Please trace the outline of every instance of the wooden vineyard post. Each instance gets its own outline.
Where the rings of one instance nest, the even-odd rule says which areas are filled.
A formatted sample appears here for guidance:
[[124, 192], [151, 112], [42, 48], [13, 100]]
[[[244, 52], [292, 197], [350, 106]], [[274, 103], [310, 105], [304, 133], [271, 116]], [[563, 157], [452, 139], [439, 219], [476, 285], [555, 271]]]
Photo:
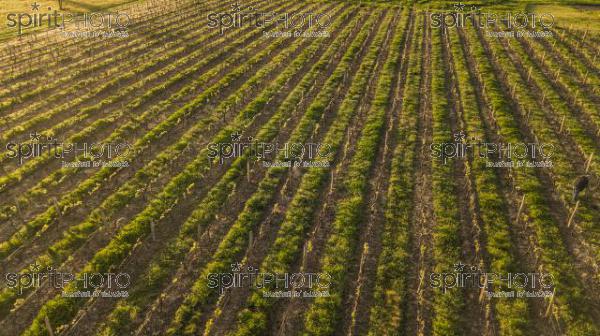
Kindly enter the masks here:
[[251, 182], [250, 171], [250, 163], [249, 158], [246, 163], [246, 174], [247, 182]]
[[307, 244], [306, 242], [303, 246], [303, 255], [302, 259], [305, 260], [306, 260], [307, 252]]
[[421, 296], [420, 292], [421, 294], [422, 289], [421, 289], [424, 278], [424, 271], [422, 268], [419, 273], [419, 279], [418, 286], [416, 292]]
[[52, 199], [54, 207], [55, 207], [55, 211], [56, 211], [60, 219], [61, 217], [62, 219], [62, 212], [58, 203], [57, 199], [54, 196]]
[[50, 336], [54, 336], [54, 333], [51, 324], [47, 315], [44, 318], [45, 325], [48, 332]]
[[546, 95], [546, 93], [544, 90], [543, 94], [541, 104], [544, 104], [545, 99]]
[[487, 284], [487, 272], [484, 276], [484, 287], [483, 285], [480, 291], [479, 300], [480, 304], [481, 303], [485, 297], [486, 288]]
[[570, 227], [577, 211], [580, 203], [580, 201], [577, 201], [575, 206], [570, 216], [567, 226]]
[[561, 121], [560, 127], [559, 134], [563, 132], [566, 115], [565, 117], [564, 115]]
[[525, 199], [525, 195], [523, 195], [518, 211], [516, 221], [517, 219], [517, 223], [519, 222], [520, 218], [524, 205]]
[[19, 204], [18, 200], [15, 197], [15, 205], [17, 213], [17, 215], [22, 222], [24, 222], [24, 218], [21, 210]]
[[329, 193], [331, 194], [333, 192], [334, 186], [334, 172], [333, 170], [331, 171], [330, 184]]
[[546, 309], [545, 317], [549, 317], [550, 314], [552, 310], [553, 306], [554, 299], [556, 291], [556, 288], [554, 288], [552, 296], [549, 301], [547, 311]]
[[113, 226], [113, 230], [116, 232], [118, 230], [120, 222], [121, 222], [126, 219], [123, 217], [122, 217], [118, 219], [114, 222]]
[[155, 241], [156, 241], [155, 228], [155, 223], [153, 220], [150, 224], [152, 240]]
[[585, 172], [588, 173], [591, 166], [591, 164], [593, 159], [594, 153], [591, 153], [589, 158], [586, 164]]

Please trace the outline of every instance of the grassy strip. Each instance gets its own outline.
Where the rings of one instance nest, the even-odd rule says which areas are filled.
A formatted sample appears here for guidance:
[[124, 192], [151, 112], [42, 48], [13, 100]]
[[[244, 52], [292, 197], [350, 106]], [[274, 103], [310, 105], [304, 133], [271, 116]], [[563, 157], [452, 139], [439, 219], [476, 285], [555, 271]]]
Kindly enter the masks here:
[[[443, 161], [443, 157], [432, 161], [432, 176], [433, 210], [435, 218], [435, 226], [433, 232], [433, 258], [435, 262], [434, 271], [439, 274], [453, 270], [453, 265], [461, 260], [461, 221], [458, 207], [457, 181], [454, 177], [457, 173], [452, 164]], [[448, 143], [453, 142], [453, 136], [449, 123], [451, 112], [446, 93], [450, 89], [447, 84], [444, 61], [442, 55], [442, 36], [440, 30], [433, 29], [431, 38], [432, 42], [431, 58], [432, 70], [432, 92], [431, 96], [433, 120], [433, 143]], [[435, 315], [432, 324], [432, 335], [461, 335], [461, 312], [464, 306], [463, 297], [463, 292], [458, 290], [449, 290], [445, 292], [435, 292], [433, 299], [433, 310]]]

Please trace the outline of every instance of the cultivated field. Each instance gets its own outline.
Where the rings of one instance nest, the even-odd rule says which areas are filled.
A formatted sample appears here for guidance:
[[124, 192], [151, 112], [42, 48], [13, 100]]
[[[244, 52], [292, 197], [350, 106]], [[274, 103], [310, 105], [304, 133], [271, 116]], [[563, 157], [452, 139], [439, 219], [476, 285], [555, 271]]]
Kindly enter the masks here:
[[[499, 32], [525, 31], [500, 23], [483, 29], [470, 22], [461, 27], [436, 27], [434, 15], [455, 10], [451, 3], [405, 5], [251, 0], [242, 4], [260, 12], [328, 14], [327, 36], [266, 36], [282, 27], [245, 25], [220, 31], [207, 25], [207, 13], [229, 13], [235, 3], [219, 0], [134, 2], [118, 8], [132, 17], [126, 38], [68, 38], [49, 31], [0, 44], [0, 335], [600, 335], [600, 71], [600, 23], [587, 13], [588, 26], [558, 19], [547, 31], [551, 37], [497, 37]], [[214, 156], [214, 148], [233, 148], [232, 143], [269, 144], [319, 144], [329, 151], [319, 159], [329, 165], [305, 167], [306, 157], [291, 159], [291, 166], [271, 164], [251, 150]], [[227, 287], [228, 275], [243, 273], [320, 275], [321, 295], [295, 298], [266, 295], [287, 288], [273, 278], [259, 286], [250, 280]], [[481, 150], [480, 144], [543, 144], [549, 157], [523, 158]], [[119, 156], [100, 153], [106, 167], [72, 163], [92, 160], [82, 149], [86, 144], [127, 144]], [[516, 290], [506, 278], [525, 273], [531, 283], [518, 288], [551, 293], [542, 297], [496, 297], [490, 294]], [[484, 287], [443, 282], [464, 273], [500, 275]], [[77, 297], [64, 294], [90, 291], [90, 282], [99, 290], [127, 291], [127, 297]], [[552, 162], [548, 165], [499, 167], [490, 163], [516, 160]], [[58, 287], [51, 270], [73, 275], [78, 279]], [[573, 182], [589, 175], [588, 187], [573, 198]], [[288, 151], [278, 151], [270, 162], [286, 162]], [[556, 5], [526, 8], [551, 14]], [[124, 281], [107, 274], [127, 274], [127, 286], [119, 287]], [[465, 156], [453, 150], [469, 144]], [[452, 151], [440, 158], [434, 148]]]

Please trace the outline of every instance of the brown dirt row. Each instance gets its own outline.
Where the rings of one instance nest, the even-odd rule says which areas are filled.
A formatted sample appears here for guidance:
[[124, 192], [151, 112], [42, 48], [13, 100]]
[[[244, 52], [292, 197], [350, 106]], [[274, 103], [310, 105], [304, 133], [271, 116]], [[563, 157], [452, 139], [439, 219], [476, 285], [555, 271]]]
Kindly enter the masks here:
[[432, 309], [431, 305], [432, 289], [426, 285], [426, 277], [433, 269], [433, 259], [431, 255], [433, 249], [431, 236], [435, 225], [435, 219], [432, 207], [433, 203], [431, 179], [432, 175], [432, 163], [428, 148], [432, 142], [431, 71], [431, 29], [427, 17], [427, 13], [423, 12], [424, 19], [423, 24], [423, 39], [421, 43], [423, 58], [422, 62], [419, 104], [418, 132], [415, 165], [415, 186], [413, 203], [415, 207], [412, 215], [409, 247], [412, 259], [408, 268], [407, 292], [409, 293], [407, 298], [404, 321], [405, 328], [404, 335], [431, 335]]

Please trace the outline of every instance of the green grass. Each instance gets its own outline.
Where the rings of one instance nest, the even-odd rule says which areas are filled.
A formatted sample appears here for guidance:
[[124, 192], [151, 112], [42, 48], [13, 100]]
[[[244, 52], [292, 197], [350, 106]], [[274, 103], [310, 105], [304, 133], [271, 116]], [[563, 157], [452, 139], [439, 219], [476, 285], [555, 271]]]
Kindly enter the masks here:
[[593, 6], [582, 6], [546, 5], [534, 5], [530, 11], [537, 13], [552, 13], [554, 16], [556, 21], [561, 27], [566, 28], [572, 27], [574, 29], [581, 30], [583, 31], [589, 29], [597, 33], [600, 33], [600, 5], [597, 1], [597, 5]]

